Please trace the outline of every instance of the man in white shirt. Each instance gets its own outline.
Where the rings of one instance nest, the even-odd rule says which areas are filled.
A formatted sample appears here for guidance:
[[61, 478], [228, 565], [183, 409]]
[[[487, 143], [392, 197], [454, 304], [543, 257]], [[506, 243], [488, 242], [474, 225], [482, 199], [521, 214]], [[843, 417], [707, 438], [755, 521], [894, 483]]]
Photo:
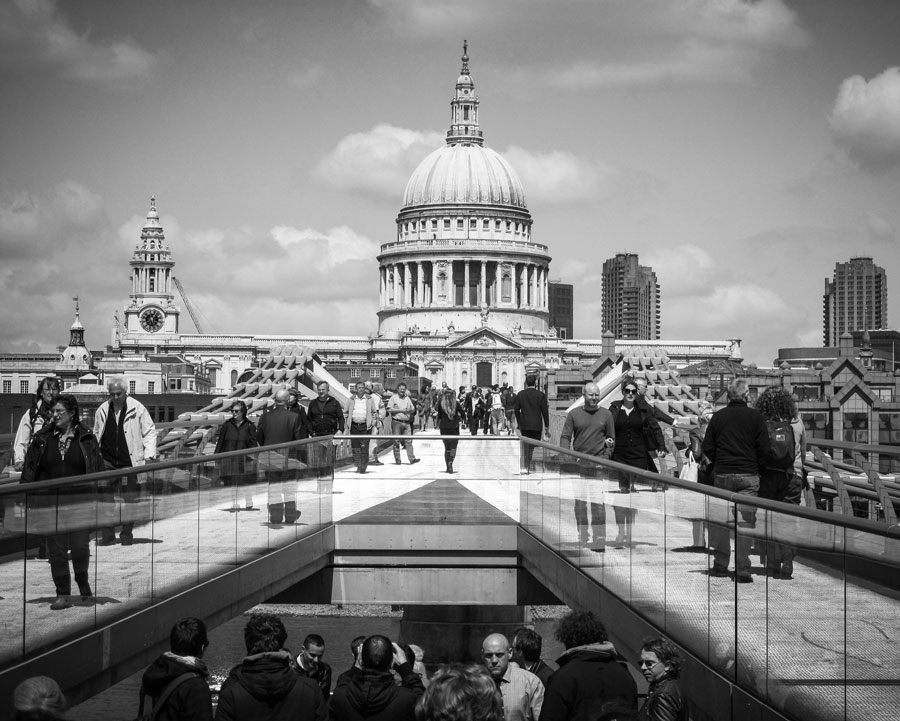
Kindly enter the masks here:
[[407, 384], [400, 382], [397, 387], [396, 391], [389, 400], [387, 406], [387, 411], [391, 418], [391, 431], [392, 435], [410, 436], [410, 439], [394, 440], [393, 445], [393, 453], [396, 465], [401, 465], [400, 449], [402, 444], [405, 448], [410, 465], [418, 463], [420, 459], [416, 459], [411, 438], [413, 431], [413, 422], [415, 414], [415, 405], [412, 400], [407, 394]]

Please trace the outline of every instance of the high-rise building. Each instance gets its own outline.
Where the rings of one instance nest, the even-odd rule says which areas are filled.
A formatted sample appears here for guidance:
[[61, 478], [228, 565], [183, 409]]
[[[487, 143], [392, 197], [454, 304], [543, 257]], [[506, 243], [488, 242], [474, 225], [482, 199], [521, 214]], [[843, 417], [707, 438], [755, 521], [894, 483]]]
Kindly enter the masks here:
[[548, 297], [549, 303], [550, 325], [556, 329], [558, 337], [570, 339], [574, 337], [573, 326], [574, 298], [574, 285], [556, 281], [548, 281]]
[[620, 253], [604, 262], [602, 281], [602, 331], [611, 331], [617, 339], [636, 339], [655, 340], [660, 338], [661, 326], [660, 290], [653, 268], [639, 265], [638, 254]]
[[855, 257], [844, 263], [836, 263], [832, 281], [825, 279], [825, 289], [823, 306], [824, 324], [824, 346], [836, 346], [843, 332], [879, 329], [887, 328], [887, 280], [885, 270], [874, 264], [872, 257]]

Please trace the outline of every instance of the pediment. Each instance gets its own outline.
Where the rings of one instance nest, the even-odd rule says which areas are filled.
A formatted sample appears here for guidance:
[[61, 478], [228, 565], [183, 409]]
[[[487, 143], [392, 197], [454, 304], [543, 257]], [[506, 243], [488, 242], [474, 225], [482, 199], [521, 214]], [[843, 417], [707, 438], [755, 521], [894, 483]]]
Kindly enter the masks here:
[[875, 405], [880, 399], [873, 389], [860, 379], [855, 378], [842, 386], [834, 396], [834, 400], [838, 406], [844, 406], [855, 394], [868, 403], [870, 407]]
[[483, 327], [472, 331], [456, 339], [447, 345], [446, 349], [471, 349], [475, 350], [492, 349], [509, 349], [524, 350], [524, 345], [488, 327]]

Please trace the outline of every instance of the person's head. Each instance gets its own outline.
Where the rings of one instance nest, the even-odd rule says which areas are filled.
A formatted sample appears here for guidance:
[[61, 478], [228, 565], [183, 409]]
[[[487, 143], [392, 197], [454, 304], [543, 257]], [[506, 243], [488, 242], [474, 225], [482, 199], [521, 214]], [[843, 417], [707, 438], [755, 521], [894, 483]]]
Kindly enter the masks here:
[[172, 628], [170, 634], [170, 649], [172, 653], [181, 656], [188, 656], [201, 657], [208, 645], [207, 629], [203, 621], [193, 617], [188, 617], [178, 621]]
[[287, 392], [288, 392], [288, 406], [293, 407], [297, 405], [299, 401], [299, 391], [293, 388], [289, 388]]
[[401, 398], [405, 397], [407, 392], [407, 388], [406, 384], [401, 382], [397, 385], [396, 390], [397, 395]]
[[504, 717], [502, 697], [494, 680], [483, 666], [454, 664], [440, 668], [431, 678], [428, 687], [415, 706], [416, 721], [503, 721]]
[[363, 398], [366, 393], [366, 388], [364, 382], [356, 382], [355, 389], [358, 397]]
[[245, 418], [247, 414], [247, 407], [245, 402], [241, 400], [237, 400], [232, 404], [230, 409], [234, 419], [239, 422]]
[[374, 390], [374, 386], [372, 382], [370, 381], [364, 381], [364, 386], [366, 394], [371, 394]]
[[382, 635], [374, 635], [365, 639], [362, 646], [361, 655], [363, 668], [378, 671], [386, 671], [390, 670], [393, 660], [394, 653], [392, 643], [389, 638]]
[[56, 681], [46, 676], [35, 676], [22, 681], [15, 689], [13, 693], [13, 707], [15, 711], [14, 719], [24, 721], [49, 721], [57, 719], [63, 719], [67, 706], [65, 696]]
[[317, 634], [308, 634], [304, 640], [301, 652], [301, 656], [303, 665], [308, 668], [311, 666], [317, 666], [322, 659], [325, 649], [325, 643], [323, 638]]
[[266, 652], [272, 652], [281, 650], [287, 638], [287, 633], [281, 620], [278, 616], [254, 614], [247, 623], [244, 630], [244, 637], [247, 654], [254, 655]]
[[797, 416], [797, 406], [792, 394], [780, 386], [770, 386], [761, 393], [755, 402], [755, 406], [767, 420], [789, 422]]
[[327, 381], [320, 381], [316, 386], [316, 390], [319, 400], [324, 401], [329, 395], [330, 391], [330, 387]]
[[643, 640], [640, 657], [640, 669], [647, 681], [651, 683], [666, 678], [679, 678], [682, 664], [682, 659], [676, 647], [666, 639], [658, 637], [654, 637]]
[[606, 642], [608, 638], [604, 625], [589, 611], [571, 611], [559, 620], [555, 634], [557, 639], [567, 650], [579, 646]]
[[466, 388], [465, 385], [461, 385], [460, 387], [459, 385], [459, 394], [462, 394], [466, 392]]
[[735, 378], [727, 388], [727, 396], [729, 401], [742, 400], [746, 401], [749, 395], [749, 387], [747, 381], [742, 378]]
[[511, 651], [509, 641], [503, 634], [496, 633], [490, 635], [484, 639], [482, 646], [482, 657], [486, 666], [488, 671], [495, 680], [502, 678], [506, 672], [511, 660]]
[[647, 379], [642, 377], [634, 378], [634, 382], [637, 388], [638, 395], [642, 396], [646, 395], [649, 387]]
[[537, 662], [540, 658], [542, 649], [542, 638], [537, 632], [532, 629], [523, 627], [516, 630], [514, 634], [512, 643], [513, 651], [513, 659], [521, 663], [522, 659], [529, 664]]
[[635, 380], [629, 377], [626, 377], [621, 384], [621, 392], [625, 405], [629, 406], [633, 404], [640, 393], [639, 388]]
[[590, 410], [594, 410], [599, 407], [600, 399], [600, 393], [599, 386], [593, 382], [588, 382], [583, 386], [584, 407]]
[[410, 644], [409, 647], [413, 653], [416, 662], [421, 662], [424, 660], [425, 654], [424, 650], [419, 646], [415, 644]]
[[446, 381], [442, 381], [441, 386], [442, 386], [442, 390], [447, 388], [448, 386], [447, 382]]
[[366, 637], [364, 636], [357, 636], [351, 641], [350, 648], [352, 654], [354, 658], [354, 664], [357, 668], [361, 668], [362, 661], [361, 660], [361, 649]]
[[287, 407], [290, 400], [290, 392], [286, 389], [282, 388], [277, 390], [274, 395], [274, 400], [276, 407]]
[[528, 375], [525, 379], [525, 383], [526, 387], [535, 387], [537, 383], [537, 376], [533, 375]]
[[118, 410], [126, 403], [127, 392], [124, 379], [120, 376], [115, 376], [108, 381], [107, 386], [109, 396], [113, 406]]
[[38, 386], [36, 395], [45, 408], [50, 408], [61, 392], [61, 388], [59, 379], [52, 376], [47, 376], [41, 380]]
[[76, 397], [71, 394], [62, 394], [56, 400], [51, 409], [51, 420], [58, 431], [66, 432], [69, 428], [78, 424], [80, 419], [78, 403]]

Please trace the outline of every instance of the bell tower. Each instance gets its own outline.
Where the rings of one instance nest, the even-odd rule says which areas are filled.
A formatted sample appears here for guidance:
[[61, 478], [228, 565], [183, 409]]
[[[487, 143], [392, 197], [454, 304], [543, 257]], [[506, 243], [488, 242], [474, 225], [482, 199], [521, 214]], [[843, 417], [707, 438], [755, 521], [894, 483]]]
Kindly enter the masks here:
[[167, 244], [156, 206], [155, 197], [151, 197], [150, 206], [141, 234], [140, 243], [136, 246], [130, 265], [132, 269], [132, 290], [130, 296], [130, 304], [125, 311], [125, 332], [130, 335], [172, 336], [178, 334], [180, 309], [174, 304], [173, 281], [174, 262]]

